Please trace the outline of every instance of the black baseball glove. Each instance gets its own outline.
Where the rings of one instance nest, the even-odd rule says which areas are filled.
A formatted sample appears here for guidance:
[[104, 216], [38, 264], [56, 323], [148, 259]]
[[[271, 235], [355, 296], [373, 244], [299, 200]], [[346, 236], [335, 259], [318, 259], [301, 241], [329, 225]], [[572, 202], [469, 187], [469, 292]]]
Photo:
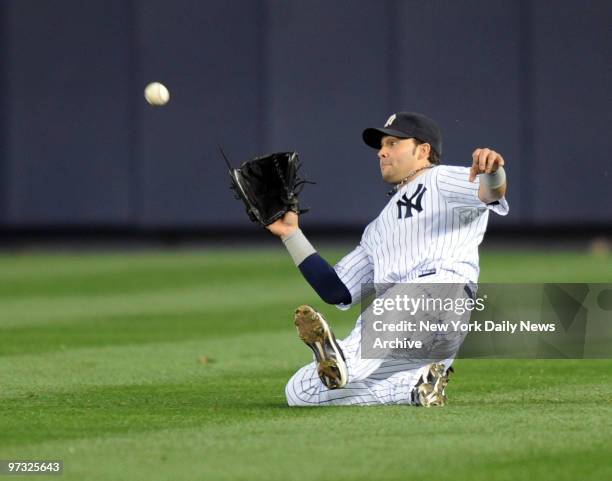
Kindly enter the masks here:
[[229, 174], [232, 182], [230, 187], [237, 193], [236, 198], [243, 201], [250, 219], [264, 227], [283, 217], [286, 212], [290, 210], [300, 214], [304, 213], [309, 209], [300, 209], [298, 197], [305, 183], [314, 183], [297, 177], [300, 164], [297, 152], [279, 152], [245, 161], [239, 168], [232, 168], [228, 160]]

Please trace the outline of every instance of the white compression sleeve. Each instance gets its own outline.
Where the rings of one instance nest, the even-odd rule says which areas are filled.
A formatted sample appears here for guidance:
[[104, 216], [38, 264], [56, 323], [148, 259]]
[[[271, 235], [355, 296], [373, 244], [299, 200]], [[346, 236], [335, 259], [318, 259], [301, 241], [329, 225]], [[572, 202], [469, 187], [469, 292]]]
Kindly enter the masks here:
[[501, 166], [494, 172], [489, 174], [485, 174], [481, 176], [481, 181], [483, 184], [491, 189], [495, 189], [501, 187], [506, 181], [506, 176], [504, 168]]
[[285, 237], [280, 237], [292, 258], [296, 266], [298, 266], [309, 256], [317, 252], [299, 228], [295, 232]]

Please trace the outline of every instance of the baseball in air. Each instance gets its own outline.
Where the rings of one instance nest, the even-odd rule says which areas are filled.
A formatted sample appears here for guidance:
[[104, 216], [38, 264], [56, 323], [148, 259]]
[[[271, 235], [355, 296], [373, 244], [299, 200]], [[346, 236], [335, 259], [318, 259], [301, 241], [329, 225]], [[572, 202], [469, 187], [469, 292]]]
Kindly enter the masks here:
[[166, 104], [169, 100], [170, 96], [168, 89], [161, 83], [157, 82], [152, 82], [147, 85], [145, 89], [144, 94], [145, 98], [150, 105], [155, 106], [162, 106]]

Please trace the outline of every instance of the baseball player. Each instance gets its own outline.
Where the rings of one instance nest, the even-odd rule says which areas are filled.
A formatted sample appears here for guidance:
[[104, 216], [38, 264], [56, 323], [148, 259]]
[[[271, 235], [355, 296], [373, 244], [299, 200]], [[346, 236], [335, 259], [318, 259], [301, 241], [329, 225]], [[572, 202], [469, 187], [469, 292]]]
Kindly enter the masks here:
[[[503, 156], [488, 148], [475, 148], [471, 167], [439, 165], [442, 152], [442, 135], [436, 123], [422, 114], [400, 111], [390, 116], [383, 128], [366, 128], [362, 135], [366, 144], [377, 150], [382, 179], [393, 186], [389, 201], [378, 216], [366, 227], [359, 244], [333, 267], [320, 256], [299, 228], [298, 215], [290, 211], [267, 227], [273, 234], [280, 237], [305, 278], [324, 301], [344, 310], [359, 303], [362, 296], [361, 286], [366, 283], [451, 283], [465, 286], [466, 296], [472, 295], [479, 276], [478, 247], [484, 236], [490, 210], [503, 216], [509, 212], [505, 198], [506, 184]], [[361, 315], [352, 333], [345, 340], [337, 340], [323, 315], [306, 304], [295, 309], [294, 321], [300, 337], [314, 352], [315, 360], [297, 371], [286, 386], [287, 403], [292, 406], [402, 404], [429, 406], [443, 406], [446, 400], [445, 390], [455, 352], [448, 359], [433, 363], [416, 359], [363, 359], [361, 355]]]

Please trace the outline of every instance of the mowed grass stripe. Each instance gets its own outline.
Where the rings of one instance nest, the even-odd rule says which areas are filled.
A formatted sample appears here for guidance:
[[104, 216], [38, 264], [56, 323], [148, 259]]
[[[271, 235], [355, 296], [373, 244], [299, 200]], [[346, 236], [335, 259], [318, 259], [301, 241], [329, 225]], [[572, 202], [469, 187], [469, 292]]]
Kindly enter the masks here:
[[136, 385], [162, 383], [166, 384], [186, 382], [192, 380], [205, 386], [212, 378], [221, 377], [223, 382], [247, 375], [258, 378], [260, 374], [275, 370], [283, 372], [282, 378], [288, 378], [288, 373], [311, 361], [313, 355], [299, 340], [292, 325], [282, 329], [261, 330], [256, 333], [237, 332], [232, 335], [212, 335], [197, 340], [169, 341], [70, 349], [38, 354], [25, 354], [0, 358], [0, 378], [2, 382], [1, 398], [29, 398], [42, 393], [103, 386]]
[[123, 273], [137, 271], [146, 271], [150, 272], [186, 270], [224, 266], [228, 270], [247, 268], [253, 265], [277, 264], [288, 259], [286, 255], [282, 256], [282, 248], [276, 249], [249, 248], [247, 249], [218, 249], [139, 251], [115, 253], [93, 252], [60, 254], [28, 253], [0, 254], [0, 281], [26, 279], [35, 280], [43, 277], [56, 277], [67, 278], [95, 273]]
[[[190, 468], [196, 466], [200, 479], [241, 479], [242, 473], [250, 473], [250, 479], [305, 479], [296, 472], [328, 479], [329, 467], [312, 462], [312, 457], [323, 460], [343, 459], [345, 464], [338, 474], [341, 479], [405, 479], [405, 471], [411, 471], [411, 479], [465, 479], [509, 479], [520, 474], [541, 473], [540, 479], [604, 479], [611, 468], [605, 457], [610, 445], [609, 435], [604, 429], [612, 412], [600, 397], [552, 369], [552, 376], [539, 374], [554, 361], [498, 361], [489, 367], [499, 368], [502, 374], [520, 366], [527, 375], [533, 375], [533, 386], [515, 386], [526, 393], [519, 403], [502, 403], [480, 398], [469, 407], [460, 402], [441, 410], [410, 409], [405, 407], [305, 409], [286, 409], [278, 397], [268, 394], [277, 388], [275, 377], [233, 378], [223, 388], [198, 391], [188, 384], [83, 391], [47, 399], [46, 411], [56, 413], [55, 421], [62, 421], [59, 430], [43, 416], [33, 418], [39, 434], [45, 434], [43, 440], [22, 446], [14, 441], [7, 454], [37, 452], [46, 455], [61, 453], [73, 468], [68, 479], [77, 479], [96, 456], [124, 460], [117, 466], [102, 465], [92, 472], [91, 479], [113, 479], [127, 475], [140, 479], [163, 479], [158, 471], [173, 472], [182, 480], [196, 474]], [[541, 388], [541, 381], [557, 383], [577, 392], [562, 404], [552, 405], [545, 400], [546, 388]], [[460, 361], [461, 368], [471, 385], [485, 391], [487, 378], [475, 376], [483, 363], [479, 361]], [[579, 366], [572, 379], [583, 379], [587, 371], [598, 373], [610, 368], [610, 362], [588, 361]], [[456, 389], [454, 395], [458, 402], [477, 393]], [[147, 455], [154, 458], [154, 469], [145, 462]], [[585, 476], [584, 462], [593, 477]], [[260, 394], [252, 399], [245, 392]], [[83, 437], [80, 433], [95, 434]]]
[[19, 326], [35, 326], [47, 324], [55, 324], [59, 325], [94, 317], [104, 317], [120, 315], [147, 314], [217, 310], [239, 306], [247, 309], [251, 306], [259, 307], [281, 301], [291, 305], [301, 299], [313, 299], [316, 294], [304, 282], [268, 282], [263, 289], [261, 285], [249, 284], [221, 285], [212, 287], [200, 286], [193, 288], [168, 289], [150, 292], [96, 296], [74, 293], [69, 297], [34, 297], [27, 299], [1, 301], [0, 328]]
[[[286, 277], [298, 280], [300, 276], [287, 256], [281, 256], [277, 254], [273, 257], [268, 255], [259, 260], [257, 256], [245, 262], [236, 262], [236, 256], [229, 262], [224, 262], [225, 256], [210, 262], [191, 262], [185, 265], [179, 256], [177, 265], [158, 265], [154, 262], [149, 265], [141, 265], [140, 261], [135, 267], [128, 261], [109, 270], [106, 265], [100, 265], [96, 268], [90, 267], [87, 271], [80, 270], [75, 273], [66, 272], [64, 266], [53, 266], [43, 275], [14, 276], [14, 272], [0, 264], [0, 272], [5, 272], [0, 278], [0, 300], [32, 297], [65, 296], [72, 297], [76, 294], [101, 296], [122, 293], [136, 293], [174, 288], [188, 288], [196, 286], [207, 286], [213, 288], [222, 284], [233, 285], [250, 280], [258, 284], [278, 281]], [[171, 259], [173, 254], [167, 254]]]
[[[208, 310], [201, 312], [179, 312], [141, 315], [137, 314], [87, 318], [78, 323], [0, 329], [2, 340], [0, 344], [0, 355], [11, 356], [87, 347], [114, 345], [139, 344], [172, 340], [203, 339], [214, 337], [228, 337], [238, 333], [256, 333], [264, 331], [274, 331], [293, 324], [292, 311], [286, 312], [285, 305], [277, 302], [270, 306], [250, 306], [248, 314], [238, 308], [219, 310]], [[337, 318], [335, 324], [338, 335], [351, 330], [351, 320]], [[231, 323], [226, 322], [231, 316]]]
[[504, 282], [533, 283], [547, 282], [554, 283], [562, 282], [579, 283], [612, 283], [612, 256], [595, 255], [584, 252], [508, 251], [485, 251], [481, 255], [480, 263], [481, 271], [479, 282], [504, 283]]
[[[557, 439], [546, 427], [556, 421], [555, 417], [528, 406], [523, 409], [509, 409], [505, 417], [516, 423], [526, 418], [530, 420], [531, 435], [525, 439], [517, 439], [515, 429], [501, 428], [495, 421], [476, 431], [466, 411], [453, 413], [452, 429], [440, 430], [439, 426], [450, 418], [440, 419], [439, 413], [423, 410], [410, 417], [406, 409], [394, 407], [374, 408], [365, 416], [362, 409], [348, 408], [339, 413], [337, 409], [324, 412], [279, 410], [274, 418], [249, 419], [240, 424], [236, 423], [159, 429], [97, 438], [81, 438], [42, 443], [34, 446], [41, 454], [64, 452], [68, 479], [76, 479], [89, 471], [83, 479], [125, 479], [130, 476], [140, 479], [162, 479], [170, 472], [181, 479], [309, 479], [313, 476], [319, 479], [406, 479], [406, 471], [410, 472], [410, 479], [497, 479], [568, 479], [605, 479], [610, 470], [604, 453], [605, 434], [600, 431], [589, 435], [590, 425], [568, 432], [577, 445], [565, 438]], [[335, 472], [327, 463], [313, 463], [313, 459], [326, 460], [344, 459]], [[102, 454], [108, 459], [124, 459], [122, 463], [95, 463], [95, 459]], [[331, 420], [342, 423], [343, 430], [330, 431], [326, 426]], [[360, 456], [347, 456], [347, 444], [359, 447]], [[560, 413], [578, 423], [578, 417], [568, 410]], [[483, 411], [493, 419], [492, 408], [483, 407]], [[579, 469], [575, 459], [585, 460], [585, 467]], [[262, 443], [262, 432], [271, 435]], [[326, 433], [325, 442], [320, 441], [321, 432]], [[388, 427], [384, 432], [379, 429], [381, 424]], [[296, 445], [299, 438], [304, 444]]]
[[[117, 293], [135, 293], [160, 289], [199, 286], [216, 286], [220, 283], [253, 282], [259, 284], [285, 278], [299, 282], [301, 278], [282, 249], [268, 251], [254, 250], [250, 255], [239, 254], [235, 252], [217, 251], [198, 253], [161, 253], [157, 255], [137, 254], [133, 256], [106, 254], [91, 257], [39, 256], [18, 260], [5, 256], [0, 256], [0, 299], [42, 296], [73, 296], [78, 293], [102, 296]], [[612, 259], [577, 253], [558, 253], [543, 255], [530, 253], [485, 252], [481, 258], [482, 275], [480, 282], [612, 282]], [[322, 252], [332, 263], [349, 250], [333, 249]]]
[[[148, 429], [148, 417], [159, 417], [156, 427], [164, 424], [163, 414], [170, 410], [186, 409], [179, 422], [225, 423], [246, 421], [252, 414], [274, 418], [276, 411], [285, 409], [282, 389], [285, 376], [299, 367], [299, 359], [270, 359], [269, 364], [260, 363], [266, 357], [259, 343], [247, 350], [236, 345], [231, 353], [221, 352], [221, 344], [207, 346], [217, 365], [196, 365], [192, 355], [178, 361], [176, 353], [187, 354], [184, 346], [158, 346], [161, 353], [166, 349], [175, 355], [132, 368], [130, 373], [118, 371], [127, 358], [137, 362], [151, 356], [146, 350], [124, 352], [123, 356], [116, 350], [106, 350], [112, 356], [106, 373], [98, 372], [98, 376], [89, 376], [87, 372], [79, 372], [76, 364], [69, 371], [59, 362], [46, 374], [72, 378], [72, 385], [64, 385], [60, 391], [30, 391], [2, 400], [2, 406], [11, 413], [10, 418], [19, 418], [22, 412], [26, 417], [32, 410], [43, 415], [43, 408], [57, 416], [65, 416], [67, 422], [57, 429], [57, 436], [90, 435], [98, 436], [105, 429], [90, 430], [81, 425], [87, 422], [88, 413], [107, 416], [106, 425], [113, 432], [125, 425], [125, 412], [136, 415], [135, 424], [131, 424], [131, 429]], [[612, 367], [612, 361], [492, 361], [485, 370], [482, 361], [463, 360], [457, 362], [458, 372], [464, 371], [463, 376], [449, 388], [453, 402], [439, 415], [452, 417], [473, 407], [483, 410], [496, 406], [501, 409], [541, 406], [541, 413], [561, 416], [559, 427], [571, 429], [578, 427], [563, 409], [570, 408], [577, 418], [594, 410], [604, 418], [612, 413], [612, 386], [597, 381]], [[24, 441], [34, 438], [47, 439], [51, 435], [48, 427], [54, 422], [46, 416], [36, 415], [24, 436]], [[524, 374], [520, 382], [504, 383], [503, 390], [486, 376], [492, 373], [505, 376], [519, 365]], [[489, 411], [481, 420], [487, 423], [490, 416], [499, 416], [500, 412]], [[183, 378], [183, 382], [169, 382], [174, 373]], [[143, 423], [137, 420], [137, 413], [145, 407]], [[565, 365], [565, 369], [541, 369], [553, 365]], [[404, 409], [418, 417], [422, 410]], [[279, 349], [289, 349], [287, 342], [279, 342]], [[582, 426], [592, 422], [588, 417], [580, 420]], [[15, 432], [5, 441], [16, 442]], [[104, 367], [105, 358], [99, 356], [98, 363]], [[190, 344], [191, 354], [195, 354], [196, 345]], [[259, 396], [251, 397], [248, 393], [253, 389]], [[234, 355], [239, 351], [245, 351], [240, 359]], [[113, 407], [126, 407], [114, 414]], [[186, 380], [181, 369], [190, 375]], [[596, 374], [596, 380], [585, 373]], [[29, 374], [23, 371], [12, 376]], [[573, 373], [568, 380], [567, 371]], [[7, 427], [15, 421], [8, 420]], [[448, 429], [439, 425], [438, 430]], [[117, 384], [122, 378], [125, 384]], [[608, 417], [605, 424], [611, 425]], [[100, 385], [106, 380], [110, 384]], [[9, 430], [0, 435], [7, 436]]]

